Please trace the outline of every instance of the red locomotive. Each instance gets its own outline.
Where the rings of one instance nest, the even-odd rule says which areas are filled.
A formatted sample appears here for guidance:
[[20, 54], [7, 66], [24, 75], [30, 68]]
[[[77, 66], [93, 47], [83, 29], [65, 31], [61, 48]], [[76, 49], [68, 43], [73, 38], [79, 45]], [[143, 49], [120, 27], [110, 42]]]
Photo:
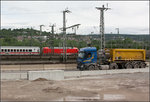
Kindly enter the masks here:
[[[42, 52], [44, 55], [48, 54], [52, 54], [61, 55], [65, 53], [65, 52], [64, 52], [62, 47], [54, 47], [54, 49], [48, 47], [44, 47], [42, 50]], [[67, 47], [66, 46], [66, 55], [68, 55], [77, 54], [79, 50], [78, 48], [74, 47], [75, 48]]]

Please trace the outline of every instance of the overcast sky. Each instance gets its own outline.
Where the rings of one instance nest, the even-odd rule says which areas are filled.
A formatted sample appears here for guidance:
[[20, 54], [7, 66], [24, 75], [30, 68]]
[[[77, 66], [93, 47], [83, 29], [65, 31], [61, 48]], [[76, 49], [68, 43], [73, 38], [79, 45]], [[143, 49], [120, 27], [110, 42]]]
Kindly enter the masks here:
[[[39, 30], [39, 25], [43, 24], [44, 25], [43, 30], [46, 31], [50, 31], [50, 29], [49, 25], [52, 24], [56, 24], [55, 32], [62, 32], [58, 29], [61, 28], [63, 24], [63, 18], [62, 11], [67, 8], [73, 13], [66, 14], [67, 20], [67, 26], [70, 26], [76, 24], [81, 24], [81, 25], [77, 31], [77, 34], [90, 34], [91, 32], [98, 33], [99, 31], [99, 20], [100, 12], [94, 7], [100, 7], [104, 4], [105, 6], [108, 2], [109, 7], [112, 10], [105, 11], [105, 33], [116, 33], [115, 27], [120, 29], [120, 33], [125, 34], [149, 34], [149, 2], [147, 1], [104, 1], [106, 2], [98, 1], [2, 1], [1, 4], [1, 24], [2, 28], [23, 28], [32, 27]], [[72, 33], [73, 33], [72, 29], [66, 31]]]

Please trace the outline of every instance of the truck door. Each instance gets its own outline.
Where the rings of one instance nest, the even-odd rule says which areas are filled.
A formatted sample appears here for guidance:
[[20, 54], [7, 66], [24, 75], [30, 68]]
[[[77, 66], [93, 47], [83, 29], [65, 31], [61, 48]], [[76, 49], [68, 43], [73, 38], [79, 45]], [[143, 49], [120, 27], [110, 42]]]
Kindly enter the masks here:
[[90, 59], [91, 57], [91, 53], [89, 52], [86, 57], [88, 58], [86, 59]]

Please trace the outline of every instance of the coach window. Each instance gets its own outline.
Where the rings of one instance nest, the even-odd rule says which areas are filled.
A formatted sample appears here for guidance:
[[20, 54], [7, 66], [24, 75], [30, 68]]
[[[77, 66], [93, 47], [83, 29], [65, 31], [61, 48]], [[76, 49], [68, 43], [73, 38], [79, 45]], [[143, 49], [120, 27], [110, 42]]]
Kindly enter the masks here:
[[11, 52], [13, 52], [13, 49], [11, 49]]
[[23, 49], [23, 52], [25, 52], [25, 49]]
[[17, 49], [17, 52], [19, 52], [19, 49]]
[[14, 52], [16, 52], [16, 49], [14, 49]]
[[10, 52], [10, 49], [8, 49], [8, 52]]
[[32, 52], [32, 49], [29, 49], [29, 52]]
[[7, 49], [5, 49], [5, 52], [7, 52]]
[[22, 49], [20, 49], [20, 52], [22, 52]]
[[26, 49], [26, 52], [28, 52], [28, 49]]

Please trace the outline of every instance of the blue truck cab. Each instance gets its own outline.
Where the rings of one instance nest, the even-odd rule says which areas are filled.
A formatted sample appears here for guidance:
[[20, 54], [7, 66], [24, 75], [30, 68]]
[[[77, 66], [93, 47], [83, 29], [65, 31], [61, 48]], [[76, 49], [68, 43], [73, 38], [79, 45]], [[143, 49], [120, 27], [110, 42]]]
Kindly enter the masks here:
[[81, 48], [79, 51], [79, 52], [77, 60], [77, 69], [82, 70], [87, 70], [85, 69], [93, 70], [95, 68], [97, 61], [97, 51], [96, 47], [84, 47], [86, 48]]

